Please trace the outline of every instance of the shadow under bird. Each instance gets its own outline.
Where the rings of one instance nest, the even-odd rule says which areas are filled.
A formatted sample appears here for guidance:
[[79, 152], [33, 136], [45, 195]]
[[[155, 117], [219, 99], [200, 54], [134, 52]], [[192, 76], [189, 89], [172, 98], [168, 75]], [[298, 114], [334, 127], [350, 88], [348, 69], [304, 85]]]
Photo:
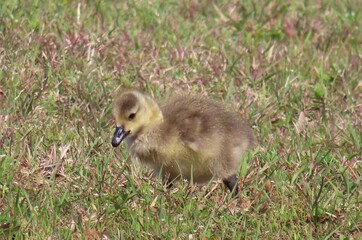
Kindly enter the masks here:
[[116, 128], [112, 141], [113, 147], [117, 147], [121, 142], [125, 140], [132, 157], [138, 158], [140, 162], [152, 168], [156, 174], [161, 174], [165, 183], [170, 186], [172, 181], [179, 178], [188, 179], [198, 183], [205, 183], [214, 178], [222, 179], [224, 184], [233, 192], [233, 196], [238, 195], [238, 173], [243, 155], [252, 147], [254, 140], [251, 129], [242, 120], [237, 113], [230, 110], [220, 103], [198, 96], [175, 95], [160, 105], [148, 95], [136, 90], [127, 90], [115, 99], [113, 105], [113, 113], [116, 123]]

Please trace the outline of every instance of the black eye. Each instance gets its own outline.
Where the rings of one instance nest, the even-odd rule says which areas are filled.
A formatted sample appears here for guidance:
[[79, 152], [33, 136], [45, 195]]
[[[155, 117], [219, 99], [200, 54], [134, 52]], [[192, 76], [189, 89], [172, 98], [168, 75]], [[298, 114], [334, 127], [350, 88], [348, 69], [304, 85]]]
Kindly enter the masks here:
[[128, 116], [128, 120], [133, 120], [135, 118], [136, 114], [135, 113], [132, 113]]

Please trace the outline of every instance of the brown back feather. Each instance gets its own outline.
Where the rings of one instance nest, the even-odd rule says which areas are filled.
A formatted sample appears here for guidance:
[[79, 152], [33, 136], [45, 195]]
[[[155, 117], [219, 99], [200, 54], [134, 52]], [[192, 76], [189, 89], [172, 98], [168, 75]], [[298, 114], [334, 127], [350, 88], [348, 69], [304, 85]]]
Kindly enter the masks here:
[[219, 133], [222, 137], [226, 135], [231, 137], [239, 135], [245, 136], [245, 134], [250, 135], [246, 132], [250, 129], [243, 127], [242, 121], [238, 114], [230, 110], [225, 106], [214, 101], [196, 96], [174, 96], [161, 106], [165, 121], [169, 123], [170, 127], [176, 128], [179, 133], [182, 140], [186, 142], [196, 142], [201, 141], [205, 138], [210, 137], [211, 134]]

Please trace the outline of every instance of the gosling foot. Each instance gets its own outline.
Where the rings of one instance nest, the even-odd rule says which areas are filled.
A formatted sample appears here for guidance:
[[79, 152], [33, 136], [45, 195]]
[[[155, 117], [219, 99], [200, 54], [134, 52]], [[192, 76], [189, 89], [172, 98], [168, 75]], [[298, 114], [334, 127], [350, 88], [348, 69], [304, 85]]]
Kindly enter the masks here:
[[223, 179], [223, 182], [230, 191], [231, 193], [233, 198], [237, 197], [238, 193], [238, 178], [236, 174], [234, 174], [227, 178]]

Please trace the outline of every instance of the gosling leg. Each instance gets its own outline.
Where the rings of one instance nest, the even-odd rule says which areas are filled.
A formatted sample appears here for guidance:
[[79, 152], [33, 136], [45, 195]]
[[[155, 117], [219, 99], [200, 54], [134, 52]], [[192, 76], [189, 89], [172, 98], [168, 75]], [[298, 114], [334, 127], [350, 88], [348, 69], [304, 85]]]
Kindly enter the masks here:
[[236, 197], [238, 194], [238, 178], [236, 174], [234, 174], [227, 178], [223, 179], [223, 182], [230, 191], [232, 195], [232, 197]]

